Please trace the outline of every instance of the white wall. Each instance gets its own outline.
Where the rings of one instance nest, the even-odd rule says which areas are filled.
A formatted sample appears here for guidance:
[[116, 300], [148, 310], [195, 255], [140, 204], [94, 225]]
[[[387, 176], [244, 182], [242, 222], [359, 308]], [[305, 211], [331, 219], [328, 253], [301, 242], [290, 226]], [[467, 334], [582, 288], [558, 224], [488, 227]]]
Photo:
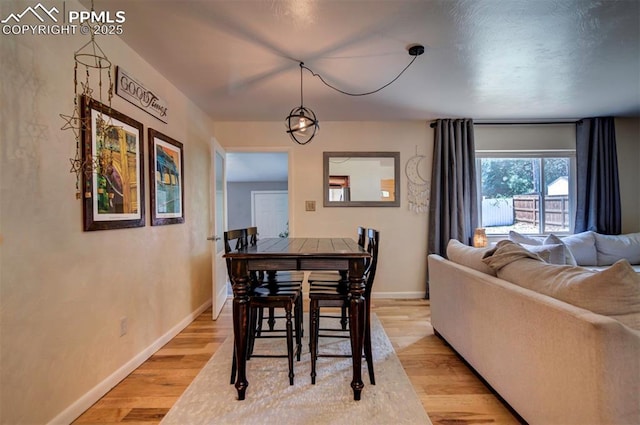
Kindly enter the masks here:
[[[427, 238], [427, 215], [414, 213], [408, 210], [407, 195], [407, 184], [404, 168], [407, 160], [418, 152], [428, 157], [420, 163], [424, 168], [420, 175], [430, 176], [433, 141], [433, 131], [426, 122], [321, 122], [321, 131], [310, 144], [303, 146], [295, 145], [285, 133], [281, 122], [216, 122], [215, 135], [217, 140], [228, 149], [263, 147], [271, 149], [278, 147], [289, 150], [292, 167], [290, 174], [290, 231], [292, 236], [307, 237], [356, 237], [356, 226], [374, 227], [381, 231], [380, 259], [374, 289], [374, 296], [403, 297], [421, 297], [425, 294]], [[401, 170], [401, 207], [357, 207], [323, 207], [323, 151], [399, 151]], [[316, 212], [305, 212], [305, 201], [316, 201]]]
[[[82, 203], [75, 198], [75, 175], [70, 173], [70, 159], [75, 153], [75, 139], [72, 131], [62, 131], [63, 122], [59, 115], [73, 112], [73, 54], [88, 40], [88, 36], [0, 35], [0, 76], [2, 91], [0, 134], [1, 148], [0, 295], [1, 379], [0, 422], [4, 424], [44, 424], [56, 417], [62, 422], [73, 419], [108, 389], [144, 358], [145, 351], [186, 324], [193, 313], [207, 306], [211, 299], [211, 248], [205, 237], [210, 234], [209, 193], [211, 122], [182, 94], [115, 36], [98, 37], [98, 42], [113, 64], [122, 66], [168, 102], [170, 113], [168, 126], [117, 96], [113, 98], [112, 107], [144, 124], [145, 174], [148, 170], [146, 130], [150, 126], [184, 143], [185, 175], [185, 224], [151, 227], [149, 223], [149, 184], [145, 178], [146, 226], [141, 228], [88, 232], [82, 231]], [[23, 10], [34, 3], [1, 1], [0, 17]], [[127, 316], [129, 333], [120, 338], [120, 318]], [[84, 10], [75, 0], [67, 0], [66, 9]]]

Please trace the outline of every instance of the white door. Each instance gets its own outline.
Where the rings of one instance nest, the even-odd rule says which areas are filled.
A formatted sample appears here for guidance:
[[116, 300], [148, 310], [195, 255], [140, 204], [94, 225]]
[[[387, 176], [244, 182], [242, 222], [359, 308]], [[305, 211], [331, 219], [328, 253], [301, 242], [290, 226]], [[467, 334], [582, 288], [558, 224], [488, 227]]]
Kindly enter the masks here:
[[223, 148], [214, 139], [214, 149], [212, 161], [212, 174], [211, 195], [212, 211], [214, 211], [213, 224], [214, 231], [211, 237], [215, 245], [213, 250], [212, 267], [212, 312], [213, 320], [216, 320], [227, 298], [227, 272], [226, 261], [223, 257], [224, 251], [224, 245], [223, 236], [226, 226], [226, 154]]
[[252, 225], [257, 226], [260, 238], [278, 237], [288, 234], [288, 191], [251, 191], [252, 201]]

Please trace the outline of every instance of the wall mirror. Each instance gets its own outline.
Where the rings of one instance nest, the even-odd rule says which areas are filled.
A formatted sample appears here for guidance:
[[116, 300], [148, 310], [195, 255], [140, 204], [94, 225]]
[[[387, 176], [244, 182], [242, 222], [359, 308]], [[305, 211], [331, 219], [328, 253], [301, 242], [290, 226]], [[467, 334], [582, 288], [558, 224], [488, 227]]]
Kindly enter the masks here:
[[323, 152], [323, 166], [324, 176], [323, 180], [324, 202], [324, 207], [400, 207], [400, 152]]

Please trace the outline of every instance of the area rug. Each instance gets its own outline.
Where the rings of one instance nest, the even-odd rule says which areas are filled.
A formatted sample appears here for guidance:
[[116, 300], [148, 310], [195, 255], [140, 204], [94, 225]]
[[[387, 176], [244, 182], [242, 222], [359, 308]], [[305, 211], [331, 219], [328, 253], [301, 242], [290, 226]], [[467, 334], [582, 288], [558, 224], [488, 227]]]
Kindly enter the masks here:
[[[364, 358], [362, 378], [365, 385], [360, 401], [354, 401], [351, 387], [352, 369], [350, 358], [319, 358], [317, 364], [317, 376], [315, 386], [310, 383], [310, 355], [308, 349], [307, 328], [303, 342], [303, 354], [301, 360], [294, 365], [295, 381], [293, 386], [289, 386], [287, 359], [283, 358], [252, 358], [247, 364], [247, 378], [249, 382], [245, 400], [238, 402], [235, 387], [229, 384], [233, 340], [230, 336], [214, 355], [160, 423], [164, 425], [257, 424], [297, 424], [304, 425], [351, 424], [431, 424], [431, 423], [375, 313], [372, 317], [372, 340], [376, 385], [370, 385]], [[255, 353], [277, 353], [286, 354], [286, 342], [282, 339], [265, 339], [256, 340]], [[321, 338], [321, 352], [348, 353], [350, 349], [349, 339]], [[309, 322], [305, 316], [305, 328]]]

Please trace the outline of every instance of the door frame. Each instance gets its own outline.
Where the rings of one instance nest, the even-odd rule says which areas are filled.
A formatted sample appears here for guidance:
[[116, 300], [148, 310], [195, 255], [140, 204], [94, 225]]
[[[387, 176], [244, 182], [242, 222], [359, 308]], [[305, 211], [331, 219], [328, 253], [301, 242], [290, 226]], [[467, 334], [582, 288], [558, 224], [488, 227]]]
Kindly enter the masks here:
[[[211, 279], [212, 291], [212, 319], [216, 320], [220, 313], [226, 301], [228, 294], [227, 288], [228, 284], [226, 261], [221, 257], [224, 253], [224, 244], [221, 252], [217, 249], [219, 241], [223, 239], [223, 233], [227, 228], [227, 214], [226, 151], [214, 136], [212, 139], [211, 164], [210, 170], [211, 176], [210, 203], [212, 211], [211, 217], [212, 217], [211, 233], [212, 237], [220, 239], [212, 241], [212, 275]], [[216, 214], [217, 207], [216, 176], [216, 157], [218, 153], [222, 153], [223, 163], [222, 181], [224, 195], [222, 200], [223, 206], [223, 214], [221, 226], [223, 232], [218, 232], [218, 222], [219, 218]], [[224, 276], [225, 286], [218, 288], [218, 281], [221, 277], [221, 272]]]

